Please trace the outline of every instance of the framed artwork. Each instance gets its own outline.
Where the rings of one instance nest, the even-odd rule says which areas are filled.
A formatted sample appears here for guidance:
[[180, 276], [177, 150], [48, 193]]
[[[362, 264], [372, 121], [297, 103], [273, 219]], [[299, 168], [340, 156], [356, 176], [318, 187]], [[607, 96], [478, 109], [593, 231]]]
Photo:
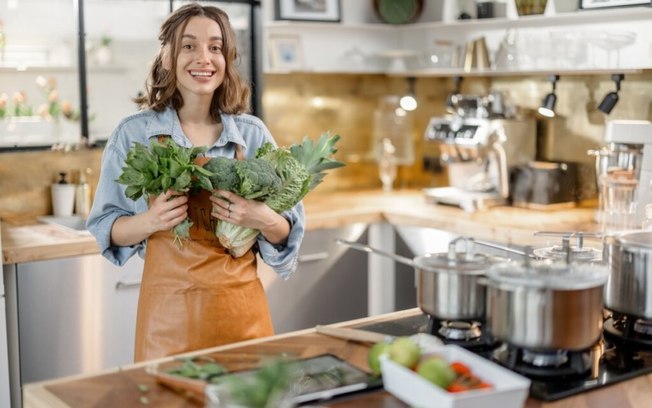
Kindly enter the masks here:
[[301, 42], [299, 36], [283, 35], [285, 36], [273, 36], [269, 38], [270, 67], [273, 69], [286, 69], [284, 70], [298, 69], [302, 68], [303, 63], [302, 58]]
[[579, 0], [579, 9], [599, 9], [604, 8], [623, 7], [627, 6], [648, 5], [652, 5], [652, 2], [649, 0]]
[[340, 0], [276, 0], [276, 20], [283, 20], [312, 21], [337, 22], [341, 21], [340, 4]]

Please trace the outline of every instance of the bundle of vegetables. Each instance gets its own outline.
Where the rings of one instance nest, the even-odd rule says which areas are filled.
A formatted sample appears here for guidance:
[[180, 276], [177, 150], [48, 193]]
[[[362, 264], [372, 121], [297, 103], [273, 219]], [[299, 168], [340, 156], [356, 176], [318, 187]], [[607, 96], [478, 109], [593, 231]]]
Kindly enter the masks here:
[[[257, 149], [255, 158], [238, 161], [234, 159], [220, 158], [211, 159], [204, 167], [214, 175], [209, 178], [214, 188], [230, 191], [249, 199], [264, 201], [270, 208], [278, 213], [289, 210], [298, 203], [323, 180], [326, 171], [344, 166], [344, 164], [329, 157], [338, 151], [334, 147], [340, 136], [324, 132], [316, 143], [305, 137], [301, 144], [294, 144], [289, 147], [276, 147], [269, 142]], [[255, 229], [240, 226], [221, 220], [217, 223], [216, 234], [221, 244], [235, 257], [243, 256], [254, 244], [259, 231]]]
[[[209, 177], [214, 176], [211, 172], [201, 166], [194, 163], [195, 159], [206, 150], [201, 147], [186, 148], [178, 145], [169, 138], [165, 138], [160, 142], [155, 139], [151, 140], [149, 149], [146, 145], [137, 143], [129, 150], [122, 173], [116, 181], [121, 184], [126, 185], [125, 195], [135, 201], [144, 196], [146, 200], [150, 195], [159, 195], [171, 189], [175, 192], [185, 194], [193, 188], [202, 188], [210, 190], [213, 188]], [[181, 238], [189, 239], [189, 230], [193, 222], [188, 218], [173, 228], [175, 245], [182, 247]]]

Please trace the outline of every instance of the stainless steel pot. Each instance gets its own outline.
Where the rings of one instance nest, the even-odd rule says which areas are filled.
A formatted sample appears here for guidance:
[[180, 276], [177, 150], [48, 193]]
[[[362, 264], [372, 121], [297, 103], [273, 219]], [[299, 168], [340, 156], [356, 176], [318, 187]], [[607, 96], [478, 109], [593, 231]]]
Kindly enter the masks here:
[[[475, 254], [473, 250], [473, 240], [466, 238], [459, 238], [449, 243], [449, 249], [447, 253], [431, 253], [419, 256], [412, 259], [354, 242], [338, 240], [338, 242], [356, 249], [389, 257], [399, 262], [413, 267], [416, 273], [417, 303], [421, 310], [434, 317], [444, 320], [484, 320], [486, 307], [486, 286], [482, 283], [485, 279], [485, 272], [490, 265], [498, 262], [494, 259], [482, 254]], [[456, 252], [456, 244], [463, 240], [466, 244], [466, 252]]]
[[652, 319], [652, 231], [632, 231], [605, 237], [604, 256], [609, 265], [609, 277], [605, 289], [605, 306], [613, 311], [629, 314], [648, 319]]
[[602, 332], [603, 289], [607, 276], [606, 267], [597, 264], [555, 262], [547, 260], [521, 264], [516, 263], [497, 265], [488, 270], [487, 317], [487, 326], [491, 335], [497, 339], [521, 347], [534, 350], [581, 350], [592, 346], [598, 341]]

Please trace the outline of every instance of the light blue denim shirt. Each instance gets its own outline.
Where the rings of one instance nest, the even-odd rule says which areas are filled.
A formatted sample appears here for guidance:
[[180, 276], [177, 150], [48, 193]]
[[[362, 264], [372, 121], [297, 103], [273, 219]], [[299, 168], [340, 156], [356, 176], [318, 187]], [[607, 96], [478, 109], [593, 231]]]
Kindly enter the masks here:
[[[92, 208], [87, 221], [87, 227], [97, 240], [102, 255], [115, 264], [122, 265], [137, 252], [144, 258], [145, 242], [129, 247], [119, 247], [111, 244], [110, 235], [113, 223], [119, 216], [132, 215], [146, 211], [149, 205], [144, 197], [135, 202], [125, 196], [125, 186], [114, 181], [120, 176], [128, 152], [135, 142], [149, 146], [149, 139], [161, 135], [170, 135], [177, 144], [186, 147], [192, 147], [192, 143], [183, 132], [176, 111], [171, 109], [160, 112], [146, 110], [123, 119], [110, 137], [103, 152], [101, 172]], [[235, 144], [241, 145], [246, 157], [254, 157], [257, 149], [266, 142], [276, 143], [269, 131], [261, 120], [251, 115], [234, 115], [222, 114], [223, 131], [220, 137], [205, 155], [211, 157], [222, 156], [235, 158]], [[257, 236], [261, 258], [282, 277], [286, 278], [296, 269], [299, 249], [304, 235], [305, 226], [303, 205], [300, 203], [292, 209], [281, 214], [290, 221], [291, 229], [286, 245], [274, 245], [265, 240], [261, 233]]]

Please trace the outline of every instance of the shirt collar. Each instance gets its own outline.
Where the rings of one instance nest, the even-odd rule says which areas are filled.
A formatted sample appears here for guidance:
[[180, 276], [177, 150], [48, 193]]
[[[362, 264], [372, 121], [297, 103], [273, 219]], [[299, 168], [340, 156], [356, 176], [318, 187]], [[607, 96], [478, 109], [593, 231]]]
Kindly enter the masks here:
[[[175, 142], [184, 147], [192, 147], [192, 143], [183, 132], [176, 110], [171, 108], [167, 108], [160, 112], [155, 112], [146, 129], [146, 135], [148, 139], [161, 135], [170, 135]], [[223, 131], [219, 138], [212, 147], [223, 147], [230, 142], [241, 145], [245, 151], [247, 146], [245, 141], [234, 120], [233, 115], [220, 113], [221, 120], [223, 125]]]

